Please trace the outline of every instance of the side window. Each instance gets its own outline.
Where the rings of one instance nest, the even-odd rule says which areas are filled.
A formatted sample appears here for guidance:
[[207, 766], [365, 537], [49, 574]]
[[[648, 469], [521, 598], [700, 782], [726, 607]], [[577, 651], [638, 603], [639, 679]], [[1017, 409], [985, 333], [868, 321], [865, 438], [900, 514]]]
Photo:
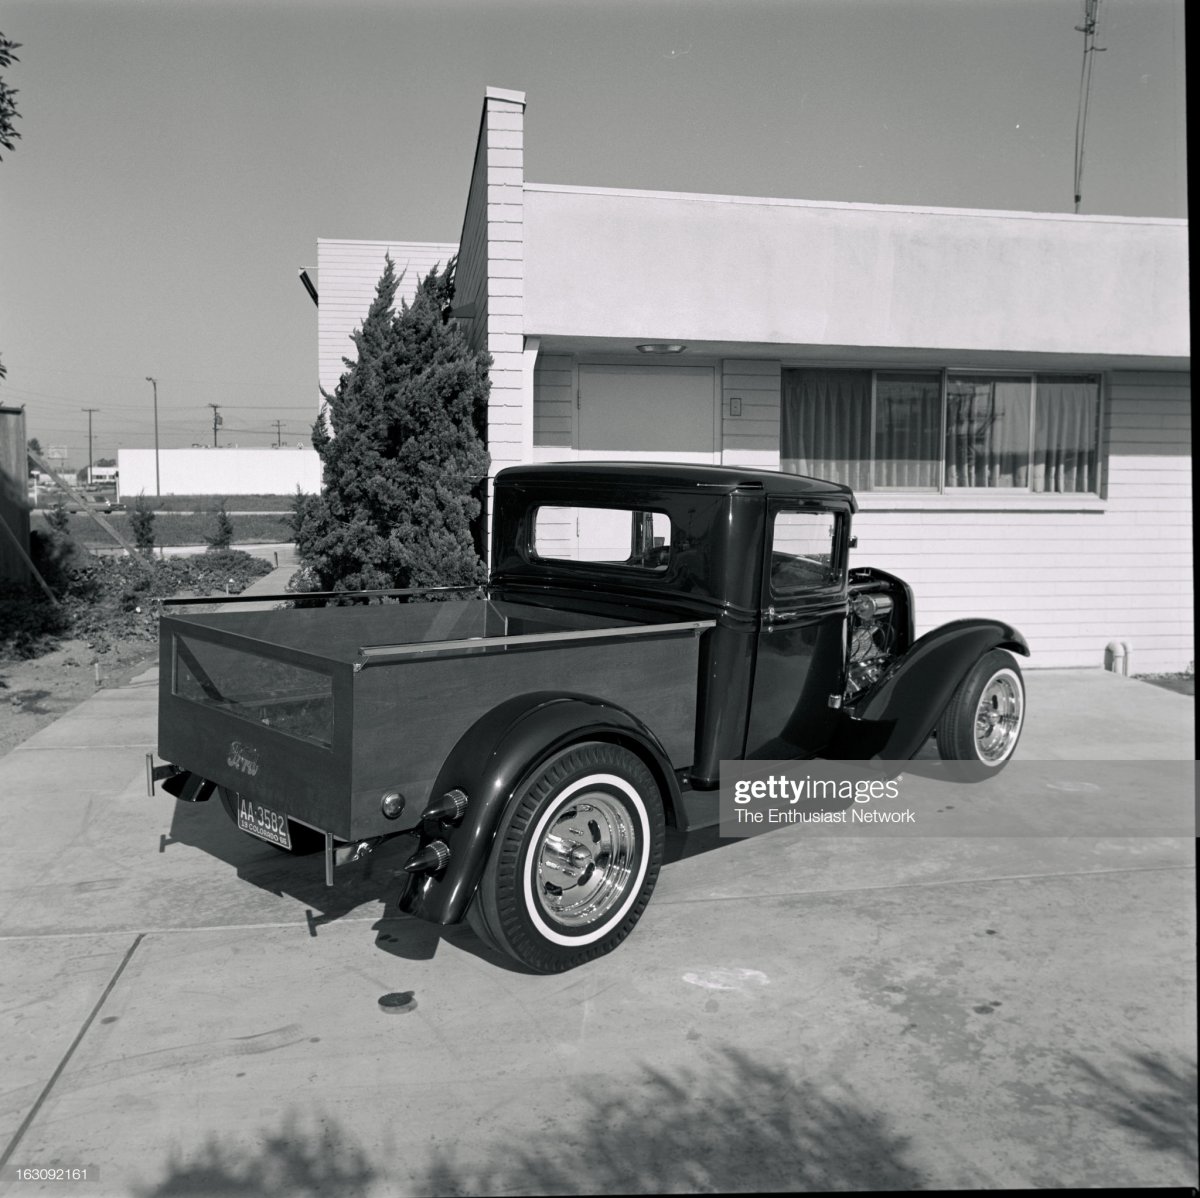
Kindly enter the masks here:
[[665, 570], [670, 554], [671, 524], [666, 513], [652, 511], [590, 507], [540, 506], [533, 513], [533, 554], [538, 559], [634, 567], [647, 570]]
[[836, 556], [837, 516], [830, 512], [813, 512], [779, 511], [774, 516], [772, 532], [771, 561], [771, 591], [776, 595], [824, 588], [839, 581]]

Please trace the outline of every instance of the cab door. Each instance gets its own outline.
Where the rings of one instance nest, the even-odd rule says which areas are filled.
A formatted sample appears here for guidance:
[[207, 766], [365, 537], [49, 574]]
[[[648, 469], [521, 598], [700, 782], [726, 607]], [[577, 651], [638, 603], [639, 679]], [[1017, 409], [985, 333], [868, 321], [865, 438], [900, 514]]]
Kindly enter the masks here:
[[843, 684], [847, 606], [845, 575], [848, 527], [848, 513], [776, 498], [769, 503], [762, 593], [763, 597], [746, 750], [746, 758], [801, 758], [814, 756], [829, 744], [838, 721]]

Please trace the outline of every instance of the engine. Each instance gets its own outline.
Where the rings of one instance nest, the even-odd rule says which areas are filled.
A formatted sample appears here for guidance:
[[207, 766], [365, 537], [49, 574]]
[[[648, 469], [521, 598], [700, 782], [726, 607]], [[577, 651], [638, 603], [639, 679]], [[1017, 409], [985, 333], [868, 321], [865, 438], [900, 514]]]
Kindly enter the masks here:
[[852, 700], [877, 682], [892, 659], [901, 647], [895, 625], [895, 599], [890, 595], [878, 590], [852, 592], [849, 605], [849, 637], [847, 670], [846, 701]]

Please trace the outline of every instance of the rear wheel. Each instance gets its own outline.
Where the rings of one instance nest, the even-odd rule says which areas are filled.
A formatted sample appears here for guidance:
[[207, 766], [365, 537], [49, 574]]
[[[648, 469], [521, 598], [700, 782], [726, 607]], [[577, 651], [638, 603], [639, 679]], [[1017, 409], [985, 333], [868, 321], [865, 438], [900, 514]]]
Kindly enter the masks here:
[[937, 726], [936, 735], [939, 754], [944, 760], [966, 762], [975, 776], [986, 776], [1003, 768], [1014, 752], [1022, 729], [1025, 710], [1025, 694], [1022, 676], [1016, 660], [1007, 651], [996, 649], [980, 659], [959, 685]]
[[611, 952], [632, 930], [649, 900], [662, 863], [665, 825], [661, 794], [644, 762], [628, 749], [603, 742], [588, 742], [566, 749], [549, 760], [517, 791], [503, 817], [468, 918], [480, 938], [536, 972], [554, 974]]

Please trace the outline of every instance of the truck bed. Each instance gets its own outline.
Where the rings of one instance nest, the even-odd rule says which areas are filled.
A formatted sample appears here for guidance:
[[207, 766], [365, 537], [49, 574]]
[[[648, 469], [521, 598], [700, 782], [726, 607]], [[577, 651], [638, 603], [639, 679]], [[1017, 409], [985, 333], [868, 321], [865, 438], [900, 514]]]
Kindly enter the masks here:
[[[345, 841], [392, 832], [416, 822], [448, 753], [479, 719], [508, 698], [543, 692], [569, 692], [606, 700], [629, 710], [655, 733], [677, 767], [690, 765], [694, 751], [699, 636], [712, 622], [637, 624], [615, 618], [485, 599], [438, 602], [173, 615], [161, 619], [160, 757]], [[407, 800], [405, 818], [386, 822], [378, 807], [386, 790], [400, 790]]]

